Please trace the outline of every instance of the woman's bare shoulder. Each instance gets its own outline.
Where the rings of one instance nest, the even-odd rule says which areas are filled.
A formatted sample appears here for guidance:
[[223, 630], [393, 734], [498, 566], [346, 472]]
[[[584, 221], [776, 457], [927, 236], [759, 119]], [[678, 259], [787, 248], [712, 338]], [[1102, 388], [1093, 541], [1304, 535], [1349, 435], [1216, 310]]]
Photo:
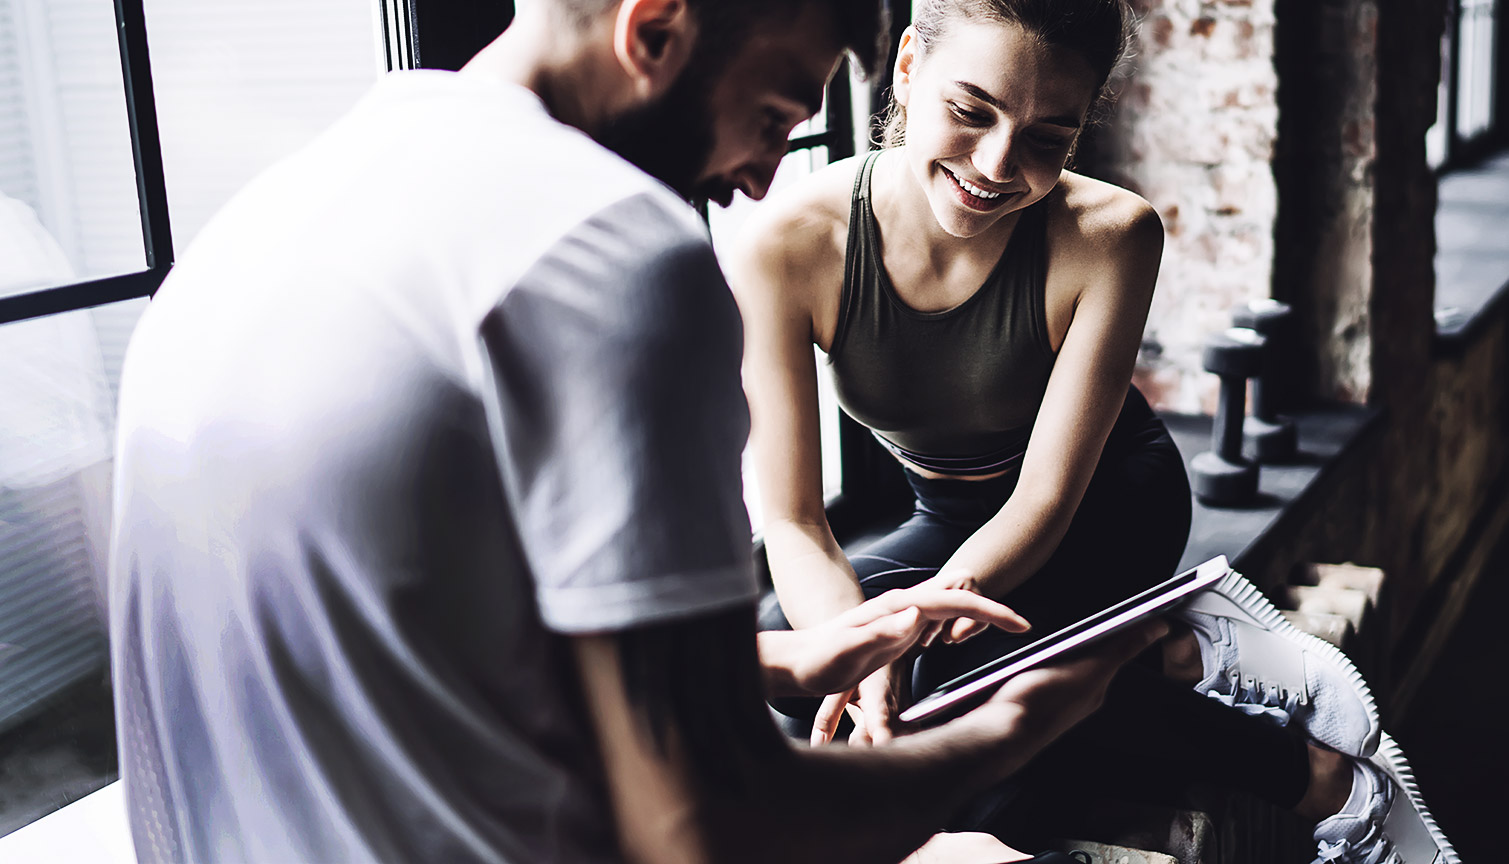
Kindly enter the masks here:
[[[1155, 209], [1139, 195], [1118, 186], [1066, 171], [1051, 198], [1048, 222], [1048, 268], [1050, 319], [1067, 323], [1075, 307], [1091, 293], [1110, 302], [1144, 304], [1153, 292], [1164, 242], [1163, 224]], [[1065, 300], [1055, 320], [1052, 299], [1056, 296]]]
[[852, 186], [860, 159], [852, 158], [834, 163], [771, 195], [755, 209], [742, 228], [733, 249], [730, 263], [735, 271], [763, 273], [771, 277], [785, 277], [802, 274], [805, 282], [819, 281], [836, 267], [840, 279], [847, 236]]
[[1156, 241], [1161, 249], [1163, 225], [1155, 209], [1140, 195], [1119, 186], [1066, 170], [1051, 196], [1050, 225], [1057, 227], [1055, 234], [1063, 246], [1070, 247], [1076, 256], [1093, 252], [1110, 253], [1119, 249], [1125, 251]]

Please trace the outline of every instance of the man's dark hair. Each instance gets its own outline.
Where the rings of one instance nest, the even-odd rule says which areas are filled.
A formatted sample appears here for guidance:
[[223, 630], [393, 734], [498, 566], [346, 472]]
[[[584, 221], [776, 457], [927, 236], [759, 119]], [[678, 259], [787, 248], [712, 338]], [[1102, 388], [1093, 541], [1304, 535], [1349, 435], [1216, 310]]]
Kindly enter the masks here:
[[[730, 57], [751, 29], [779, 20], [790, 20], [796, 12], [811, 5], [828, 10], [836, 23], [842, 46], [852, 54], [865, 74], [873, 76], [887, 59], [889, 32], [889, 0], [687, 0], [688, 6], [695, 13], [700, 30], [699, 50], [712, 56]], [[577, 26], [583, 25], [618, 5], [621, 0], [549, 0]]]

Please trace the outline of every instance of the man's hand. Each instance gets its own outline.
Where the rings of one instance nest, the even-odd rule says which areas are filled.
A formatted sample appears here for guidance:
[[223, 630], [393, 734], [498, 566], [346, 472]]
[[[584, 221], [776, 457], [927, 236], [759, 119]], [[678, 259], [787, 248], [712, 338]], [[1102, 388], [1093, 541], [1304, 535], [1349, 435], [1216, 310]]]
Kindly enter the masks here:
[[[826, 743], [832, 739], [843, 716], [847, 713], [855, 725], [848, 741], [853, 747], [887, 743], [893, 736], [891, 730], [893, 718], [906, 706], [905, 701], [909, 695], [911, 664], [916, 654], [913, 650], [872, 673], [850, 691], [826, 696], [815, 716], [810, 742], [814, 747]], [[925, 647], [936, 632], [936, 621], [918, 639], [918, 647]]]
[[818, 626], [794, 631], [768, 631], [758, 634], [761, 663], [765, 667], [767, 686], [774, 691], [807, 695], [839, 694], [845, 697], [837, 703], [839, 714], [862, 680], [906, 654], [936, 627], [936, 622], [964, 616], [1013, 632], [1024, 632], [1031, 625], [1007, 607], [968, 591], [919, 586], [886, 592]]
[[1161, 619], [1152, 619], [1072, 653], [1069, 659], [1061, 659], [1027, 670], [1007, 680], [985, 704], [948, 725], [976, 725], [987, 730], [1009, 729], [1003, 748], [1006, 774], [1016, 771], [1043, 748], [1102, 706], [1109, 683], [1122, 666], [1167, 634], [1169, 626]]

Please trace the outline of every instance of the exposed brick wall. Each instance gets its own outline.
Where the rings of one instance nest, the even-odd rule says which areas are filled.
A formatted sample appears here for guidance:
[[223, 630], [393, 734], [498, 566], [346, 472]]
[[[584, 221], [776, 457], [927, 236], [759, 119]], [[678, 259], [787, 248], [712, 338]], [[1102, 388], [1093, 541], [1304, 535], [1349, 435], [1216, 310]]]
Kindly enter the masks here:
[[1167, 230], [1164, 258], [1139, 364], [1138, 381], [1155, 406], [1187, 412], [1211, 411], [1218, 382], [1201, 370], [1200, 353], [1207, 334], [1228, 326], [1232, 306], [1269, 295], [1274, 257], [1273, 234], [1278, 202], [1271, 164], [1278, 122], [1277, 79], [1273, 63], [1274, 0], [1140, 0], [1142, 22], [1131, 77], [1089, 156], [1093, 172], [1141, 193], [1158, 209]]

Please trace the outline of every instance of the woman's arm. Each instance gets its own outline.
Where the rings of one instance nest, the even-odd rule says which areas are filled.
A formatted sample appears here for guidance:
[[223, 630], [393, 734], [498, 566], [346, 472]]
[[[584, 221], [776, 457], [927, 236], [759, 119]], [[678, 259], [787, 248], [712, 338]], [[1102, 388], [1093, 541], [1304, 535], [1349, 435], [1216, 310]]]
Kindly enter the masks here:
[[765, 543], [773, 581], [787, 619], [797, 628], [814, 626], [862, 603], [864, 598], [850, 564], [833, 536], [824, 512], [816, 369], [814, 348], [817, 311], [825, 300], [835, 306], [842, 279], [842, 240], [834, 247], [836, 227], [830, 210], [812, 199], [822, 188], [800, 188], [766, 203], [751, 220], [725, 266], [746, 326], [743, 375], [752, 418], [751, 447], [763, 511]]
[[[1074, 176], [1056, 215], [1064, 217], [1050, 234], [1048, 268], [1050, 320], [1055, 296], [1073, 299], [1061, 309], [1071, 316], [1027, 447], [1017, 488], [999, 512], [957, 550], [935, 578], [935, 584], [969, 588], [998, 599], [1022, 583], [1046, 563], [1064, 536], [1094, 472], [1106, 440], [1119, 415], [1142, 336], [1161, 257], [1164, 229], [1155, 211], [1137, 195], [1105, 184]], [[951, 634], [958, 638], [970, 629], [961, 622]]]
[[[858, 580], [827, 522], [823, 497], [815, 345], [831, 346], [842, 284], [848, 196], [855, 162], [829, 167], [792, 192], [767, 202], [754, 216], [725, 266], [745, 323], [744, 381], [752, 416], [751, 443], [763, 511], [766, 551], [773, 582], [786, 617], [795, 628], [810, 628], [834, 619], [865, 602]], [[813, 742], [828, 741], [850, 701], [857, 702], [870, 738], [878, 742], [888, 740], [904, 676], [894, 664], [874, 672], [856, 686], [826, 699], [815, 720]], [[930, 626], [923, 638], [931, 639], [937, 625]]]

